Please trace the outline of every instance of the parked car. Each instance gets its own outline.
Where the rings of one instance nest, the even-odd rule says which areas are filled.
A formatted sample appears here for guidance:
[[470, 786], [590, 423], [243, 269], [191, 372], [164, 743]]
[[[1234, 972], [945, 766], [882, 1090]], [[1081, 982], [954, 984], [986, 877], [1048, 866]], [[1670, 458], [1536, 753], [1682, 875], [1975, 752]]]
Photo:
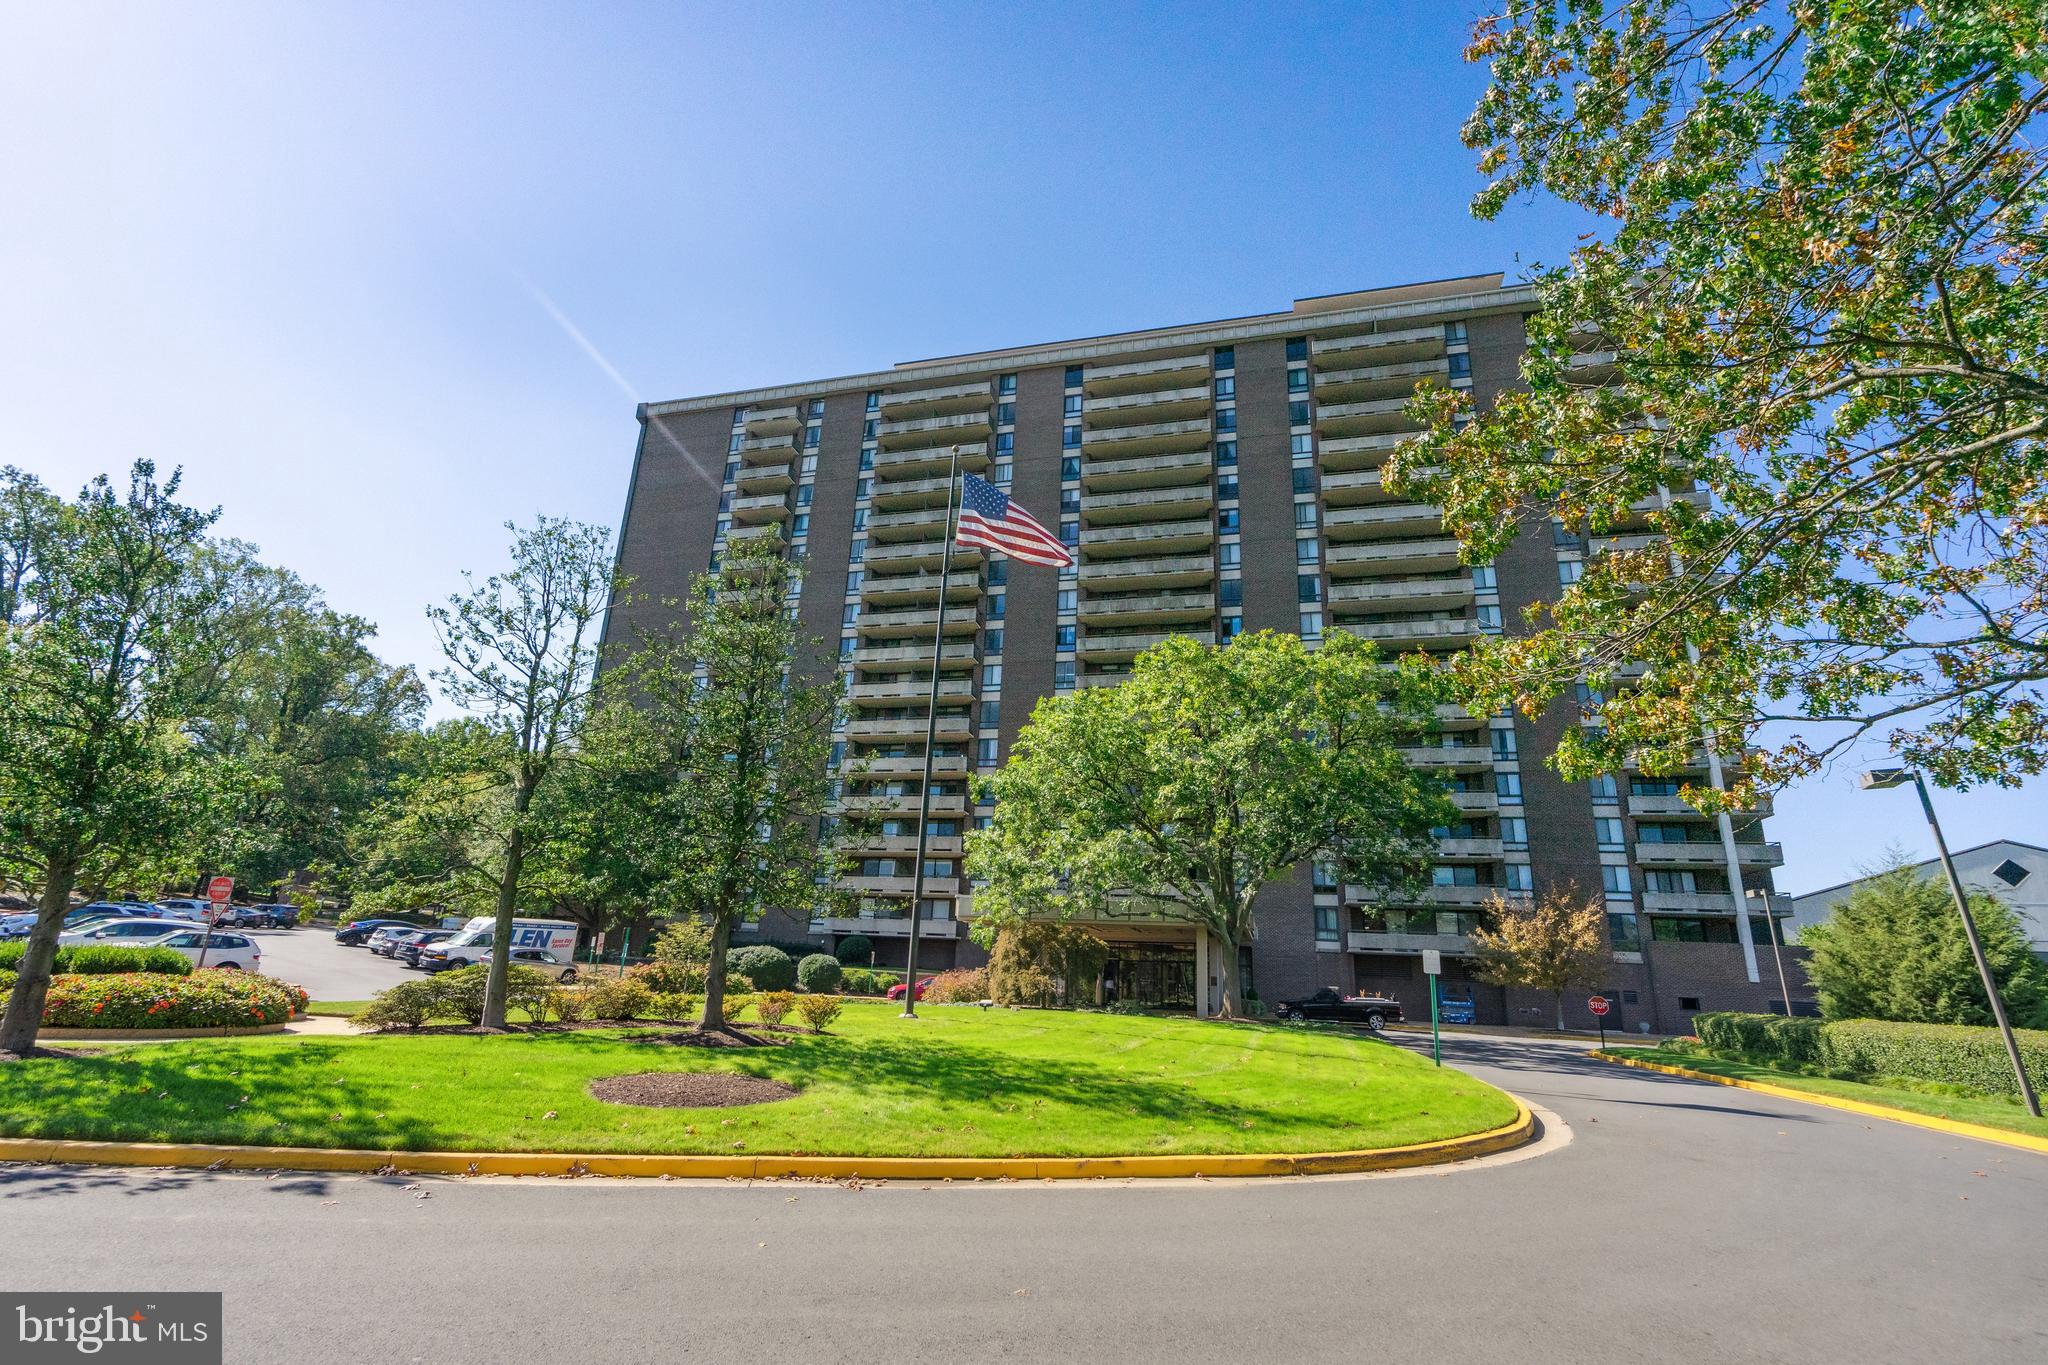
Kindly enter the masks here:
[[[491, 955], [495, 936], [495, 917], [479, 916], [468, 920], [447, 940], [422, 954], [421, 965], [432, 971], [487, 961]], [[514, 950], [535, 949], [551, 952], [560, 963], [573, 962], [579, 927], [571, 921], [521, 918], [514, 918], [509, 946]]]
[[398, 943], [424, 931], [414, 926], [388, 926], [375, 930], [369, 937], [366, 945], [372, 953], [384, 956], [390, 956]]
[[36, 917], [32, 912], [27, 914], [11, 914], [0, 916], [0, 940], [12, 939], [26, 937], [32, 930]]
[[1345, 996], [1333, 987], [1326, 987], [1303, 999], [1279, 1004], [1276, 1011], [1280, 1019], [1332, 1021], [1362, 1023], [1376, 1031], [1386, 1023], [1402, 1021], [1402, 1008], [1397, 1001], [1377, 996]]
[[[887, 988], [886, 997], [891, 1000], [902, 1000], [906, 987], [904, 982], [898, 982]], [[930, 976], [919, 978], [916, 989], [916, 999], [921, 1000], [935, 978]]]
[[204, 923], [209, 916], [211, 909], [209, 902], [195, 899], [174, 899], [155, 903], [155, 910], [160, 914], [196, 923]]
[[124, 946], [141, 946], [172, 933], [197, 927], [184, 921], [159, 917], [151, 918], [118, 919], [94, 921], [78, 928], [60, 932], [58, 942], [60, 946], [96, 943], [106, 943]]
[[258, 927], [278, 928], [295, 926], [298, 922], [299, 910], [297, 906], [286, 903], [267, 903], [249, 906], [245, 908], [253, 923]]
[[397, 946], [392, 956], [409, 966], [418, 967], [421, 952], [430, 945], [445, 942], [453, 937], [455, 931], [448, 930], [423, 931]]
[[406, 921], [388, 918], [368, 918], [349, 922], [342, 925], [335, 931], [334, 938], [336, 942], [349, 946], [362, 946], [377, 930], [388, 927], [414, 927]]
[[549, 949], [515, 947], [508, 953], [512, 965], [528, 967], [551, 975], [560, 983], [571, 983], [577, 978], [577, 970], [572, 961], [561, 958]]
[[172, 933], [159, 939], [138, 941], [137, 946], [164, 947], [178, 951], [198, 965], [204, 943], [206, 967], [259, 973], [261, 965], [261, 951], [254, 941], [240, 934], [215, 929], [210, 935], [203, 929], [192, 929]]

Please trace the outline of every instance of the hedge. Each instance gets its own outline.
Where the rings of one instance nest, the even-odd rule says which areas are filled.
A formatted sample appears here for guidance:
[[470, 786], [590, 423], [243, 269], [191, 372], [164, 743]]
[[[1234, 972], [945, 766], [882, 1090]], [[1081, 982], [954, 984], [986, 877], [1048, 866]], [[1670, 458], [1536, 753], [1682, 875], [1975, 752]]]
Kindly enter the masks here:
[[[1863, 1077], [1898, 1077], [1964, 1087], [1990, 1094], [2018, 1096], [2018, 1086], [1999, 1033], [1995, 1028], [1862, 1020], [1827, 1021], [1732, 1013], [1709, 1013], [1695, 1016], [1695, 1031], [1706, 1047], [1760, 1063], [1806, 1066]], [[2048, 1090], [2048, 1031], [2016, 1030], [2023, 1065], [2037, 1091]]]
[[153, 973], [54, 976], [45, 1001], [42, 1023], [47, 1027], [125, 1029], [233, 1028], [282, 1023], [306, 1007], [308, 994], [296, 985], [245, 972], [209, 969], [182, 976]]
[[742, 948], [732, 954], [728, 961], [729, 971], [746, 979], [756, 991], [782, 991], [795, 984], [796, 964], [781, 948], [761, 943]]
[[[95, 944], [58, 947], [53, 964], [53, 974], [101, 974], [139, 972], [178, 975], [187, 975], [194, 969], [191, 961], [175, 949]], [[0, 943], [0, 970], [16, 971], [27, 947], [25, 939]]]
[[820, 994], [832, 993], [840, 986], [845, 971], [838, 959], [828, 954], [819, 953], [805, 957], [797, 965], [797, 982], [805, 992]]

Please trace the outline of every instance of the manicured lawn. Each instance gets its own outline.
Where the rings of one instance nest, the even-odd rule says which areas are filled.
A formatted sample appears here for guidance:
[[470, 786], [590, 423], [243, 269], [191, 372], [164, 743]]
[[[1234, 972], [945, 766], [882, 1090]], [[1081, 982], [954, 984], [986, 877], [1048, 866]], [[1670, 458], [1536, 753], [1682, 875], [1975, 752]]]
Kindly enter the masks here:
[[2048, 1120], [2034, 1120], [2016, 1100], [2009, 1102], [1994, 1098], [1950, 1096], [1886, 1085], [1806, 1075], [1693, 1051], [1618, 1047], [1607, 1049], [1612, 1054], [1655, 1063], [1681, 1066], [1710, 1074], [1775, 1084], [1786, 1088], [1902, 1109], [1918, 1114], [2002, 1128], [2035, 1136], [2048, 1137]]
[[[1389, 1044], [1328, 1030], [1099, 1014], [929, 1006], [917, 1022], [899, 1020], [897, 1006], [850, 1004], [830, 1035], [799, 1035], [785, 1046], [753, 1049], [688, 1048], [632, 1042], [627, 1030], [493, 1036], [253, 1037], [142, 1045], [79, 1058], [35, 1059], [0, 1068], [0, 1135], [411, 1149], [984, 1156], [1319, 1151], [1394, 1146], [1486, 1130], [1512, 1121], [1515, 1107], [1504, 1093]], [[590, 1080], [633, 1072], [723, 1070], [781, 1079], [803, 1092], [790, 1101], [728, 1109], [640, 1109], [599, 1103], [585, 1093]]]

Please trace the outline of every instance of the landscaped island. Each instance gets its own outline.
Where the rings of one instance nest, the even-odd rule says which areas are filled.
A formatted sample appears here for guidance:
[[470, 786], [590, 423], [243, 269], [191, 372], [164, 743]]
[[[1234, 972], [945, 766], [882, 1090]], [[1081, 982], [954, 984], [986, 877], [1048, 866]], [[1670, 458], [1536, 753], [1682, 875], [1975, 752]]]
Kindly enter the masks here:
[[[829, 1034], [787, 1033], [779, 1047], [701, 1048], [638, 1040], [674, 1032], [660, 1027], [489, 1035], [252, 1038], [144, 1045], [81, 1056], [31, 1059], [0, 1070], [0, 1136], [415, 1150], [973, 1156], [1316, 1152], [1401, 1146], [1490, 1130], [1514, 1122], [1518, 1108], [1503, 1092], [1388, 1043], [1324, 1029], [1104, 1014], [935, 1007], [906, 1022], [895, 1006], [850, 1004]], [[786, 1082], [797, 1097], [727, 1108], [651, 1108], [602, 1102], [588, 1092], [599, 1079], [660, 1071], [739, 1074]]]

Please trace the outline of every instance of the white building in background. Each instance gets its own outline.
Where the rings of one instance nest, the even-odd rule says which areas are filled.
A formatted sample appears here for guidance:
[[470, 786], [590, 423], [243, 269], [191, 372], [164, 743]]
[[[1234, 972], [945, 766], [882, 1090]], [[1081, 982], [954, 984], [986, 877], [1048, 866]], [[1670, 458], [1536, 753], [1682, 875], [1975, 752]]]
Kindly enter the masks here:
[[[2036, 954], [2048, 959], [2048, 848], [2010, 840], [1997, 840], [1953, 853], [1959, 876], [1968, 890], [1995, 895], [2013, 908], [2022, 921], [2022, 927]], [[1793, 932], [1796, 938], [1807, 927], [1825, 922], [1835, 906], [1872, 878], [1864, 877], [1793, 897]], [[1917, 874], [1938, 880], [1943, 876], [1938, 859], [1932, 858], [1910, 865]]]

